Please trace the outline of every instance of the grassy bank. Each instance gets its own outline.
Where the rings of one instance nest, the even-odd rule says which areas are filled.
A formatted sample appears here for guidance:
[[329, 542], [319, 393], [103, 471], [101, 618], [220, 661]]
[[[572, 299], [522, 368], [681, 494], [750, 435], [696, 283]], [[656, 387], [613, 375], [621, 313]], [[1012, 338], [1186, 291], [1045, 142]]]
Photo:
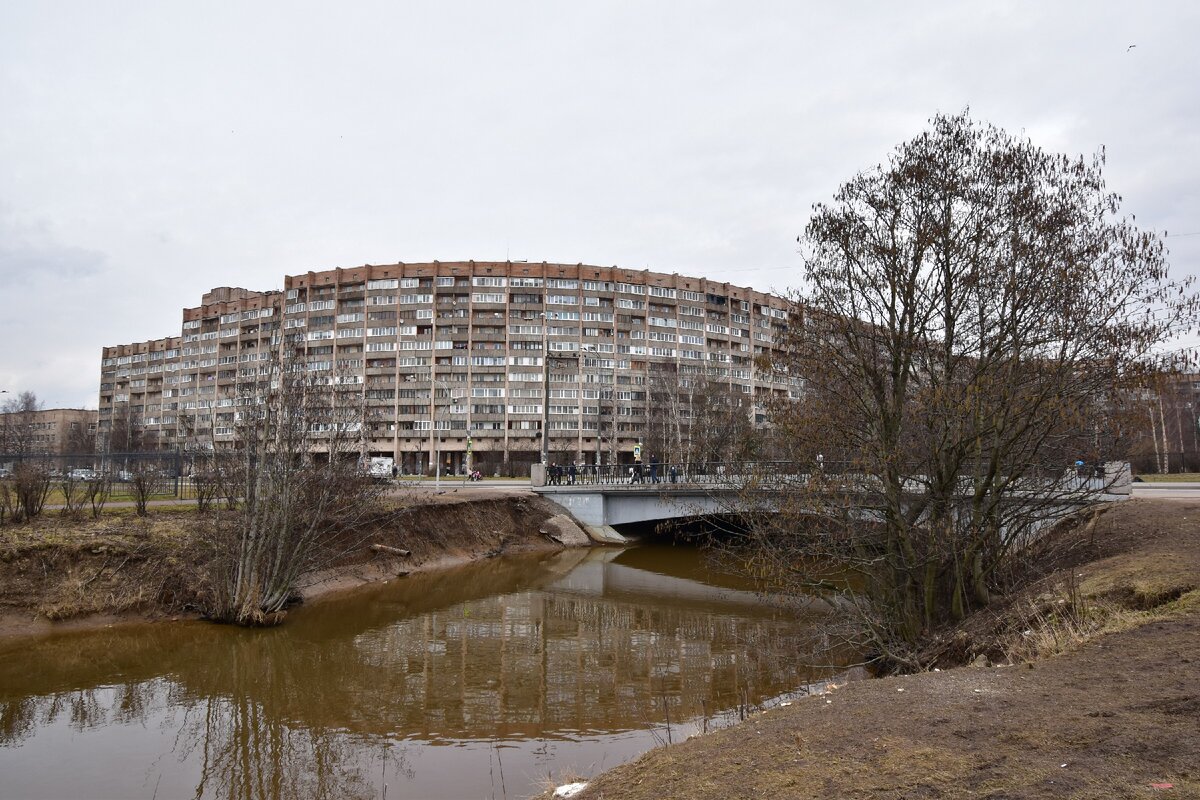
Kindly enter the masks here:
[[655, 751], [595, 778], [577, 799], [674, 800], [702, 798], [1015, 798], [1200, 797], [1200, 588], [1200, 502], [1182, 500], [1135, 500], [1111, 508], [1071, 529], [1058, 532], [1036, 556], [1027, 585], [933, 642], [945, 666], [974, 659], [976, 666], [850, 684], [753, 717], [742, 725]]
[[[33, 632], [53, 623], [88, 621], [108, 623], [115, 617], [150, 619], [198, 614], [208, 591], [204, 541], [205, 527], [212, 524], [212, 516], [198, 514], [192, 505], [154, 507], [147, 517], [137, 517], [131, 509], [109, 509], [99, 518], [70, 518], [51, 512], [28, 523], [0, 526], [0, 634]], [[393, 501], [382, 504], [372, 519], [363, 543], [320, 572], [308, 575], [297, 589], [297, 598], [309, 599], [326, 592], [437, 565], [526, 549], [561, 547], [537, 531], [559, 509], [534, 496], [518, 495]], [[412, 553], [406, 557], [370, 548], [371, 544]]]
[[1200, 482], [1200, 473], [1182, 473], [1164, 474], [1151, 473], [1147, 474], [1140, 474], [1136, 477], [1144, 482]]

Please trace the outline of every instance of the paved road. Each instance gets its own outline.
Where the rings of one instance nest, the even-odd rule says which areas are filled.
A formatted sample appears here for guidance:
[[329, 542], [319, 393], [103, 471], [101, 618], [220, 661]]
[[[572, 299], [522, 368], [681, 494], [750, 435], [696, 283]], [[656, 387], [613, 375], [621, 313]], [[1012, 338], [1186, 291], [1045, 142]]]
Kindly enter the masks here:
[[[477, 482], [466, 481], [461, 477], [453, 477], [440, 480], [441, 488], [445, 487], [476, 489], [516, 487], [525, 488], [530, 488], [530, 479], [488, 479]], [[407, 481], [400, 479], [395, 482], [396, 488], [413, 489], [435, 489], [438, 481], [432, 480]]]
[[1200, 482], [1136, 482], [1132, 484], [1134, 497], [1152, 499], [1200, 499]]

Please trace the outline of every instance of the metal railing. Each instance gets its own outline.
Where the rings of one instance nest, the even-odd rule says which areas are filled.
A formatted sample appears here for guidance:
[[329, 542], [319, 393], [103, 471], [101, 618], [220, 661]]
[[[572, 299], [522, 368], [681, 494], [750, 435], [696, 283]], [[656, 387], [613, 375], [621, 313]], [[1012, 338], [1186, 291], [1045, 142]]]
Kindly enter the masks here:
[[[881, 478], [863, 467], [860, 462], [808, 461], [678, 462], [595, 465], [550, 464], [546, 469], [544, 486], [593, 486], [647, 488], [700, 486], [743, 489], [757, 487], [765, 489], [807, 485], [816, 480], [823, 481], [829, 489], [865, 492], [883, 489]], [[1021, 477], [1003, 486], [1006, 493], [1044, 493], [1088, 495], [1110, 491], [1114, 483], [1129, 481], [1128, 465], [1123, 462], [1109, 462], [1108, 469], [1104, 464], [1039, 466], [1025, 469]], [[915, 468], [903, 478], [904, 491], [919, 494], [931, 488], [928, 477]], [[965, 469], [957, 478], [956, 494], [969, 496], [980, 483]]]
[[792, 462], [644, 462], [631, 464], [585, 465], [552, 465], [547, 466], [545, 486], [621, 486], [672, 485], [741, 486], [752, 480], [763, 481], [807, 477], [817, 466]]

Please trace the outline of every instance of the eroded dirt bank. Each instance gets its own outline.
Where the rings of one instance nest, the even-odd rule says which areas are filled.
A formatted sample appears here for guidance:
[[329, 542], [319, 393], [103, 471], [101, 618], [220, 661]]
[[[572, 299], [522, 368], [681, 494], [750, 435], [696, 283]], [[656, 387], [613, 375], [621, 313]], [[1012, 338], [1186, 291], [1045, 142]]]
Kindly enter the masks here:
[[[0, 526], [0, 636], [43, 632], [55, 628], [96, 626], [121, 621], [195, 616], [206, 586], [196, 540], [211, 521], [188, 508], [158, 509], [146, 518], [107, 514], [98, 519], [72, 520], [50, 513], [30, 524]], [[564, 546], [539, 532], [561, 509], [532, 494], [437, 496], [425, 493], [385, 504], [364, 535], [356, 537], [355, 546], [322, 571], [305, 577], [299, 593], [306, 600], [368, 582], [511, 552], [559, 549]], [[387, 548], [410, 551], [407, 557], [390, 552]]]
[[936, 642], [948, 662], [976, 655], [1006, 656], [1012, 665], [968, 667], [855, 683], [756, 716], [739, 726], [648, 753], [638, 761], [598, 775], [576, 799], [671, 800], [706, 798], [1081, 798], [1200, 797], [1200, 507], [1197, 501], [1136, 500], [1109, 509], [1093, 521], [1057, 535], [1039, 578]]

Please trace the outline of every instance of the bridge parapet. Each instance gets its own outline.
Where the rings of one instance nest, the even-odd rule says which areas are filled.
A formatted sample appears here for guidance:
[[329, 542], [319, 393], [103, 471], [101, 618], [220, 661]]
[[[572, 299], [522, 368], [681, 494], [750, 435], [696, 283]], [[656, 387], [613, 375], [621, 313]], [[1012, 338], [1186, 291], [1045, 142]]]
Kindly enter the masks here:
[[[566, 486], [607, 490], [652, 488], [661, 491], [702, 487], [725, 490], [792, 488], [804, 486], [819, 478], [825, 489], [862, 493], [881, 490], [882, 484], [878, 477], [864, 472], [861, 465], [853, 462], [816, 462], [785, 461], [623, 464], [615, 465], [532, 465], [531, 484], [534, 488]], [[1132, 483], [1129, 462], [1106, 462], [1089, 466], [1035, 467], [1011, 484], [1009, 490], [1018, 493], [1094, 493], [1130, 495]], [[915, 470], [905, 480], [906, 490], [918, 494], [929, 486], [929, 478]], [[959, 477], [958, 495], [968, 496], [974, 493], [976, 484], [970, 473]]]
[[[791, 491], [819, 490], [824, 495], [859, 497], [863, 519], [878, 513], [881, 481], [849, 465], [788, 462], [757, 462], [734, 464], [674, 464], [583, 466], [545, 469], [545, 484], [534, 483], [534, 490], [564, 508], [578, 520], [593, 539], [616, 544], [625, 540], [612, 526], [624, 524], [726, 513], [777, 510], [780, 497]], [[1076, 508], [1098, 502], [1128, 499], [1132, 487], [1127, 462], [1110, 462], [1102, 466], [1034, 471], [1007, 486], [1006, 499], [1032, 509], [1043, 509], [1035, 516], [1056, 519]], [[914, 474], [905, 479], [907, 493], [918, 503], [930, 483], [925, 476]], [[965, 475], [956, 491], [959, 498], [971, 498], [977, 484]]]

